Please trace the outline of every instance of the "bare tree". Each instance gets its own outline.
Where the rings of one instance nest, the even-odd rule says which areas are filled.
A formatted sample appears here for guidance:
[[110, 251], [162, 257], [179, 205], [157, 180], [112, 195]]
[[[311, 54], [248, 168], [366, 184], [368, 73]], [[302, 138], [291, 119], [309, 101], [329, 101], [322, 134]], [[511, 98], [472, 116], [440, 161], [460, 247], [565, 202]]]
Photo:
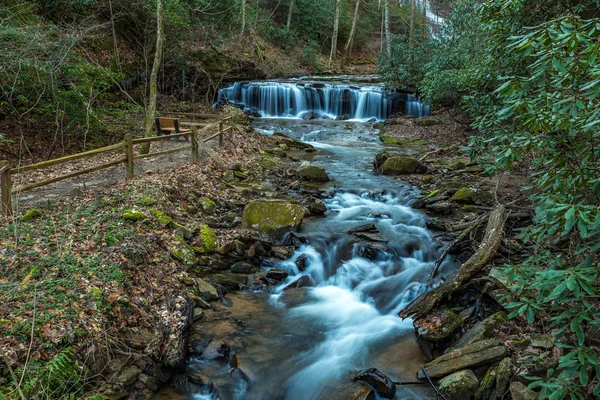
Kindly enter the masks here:
[[336, 0], [335, 16], [334, 21], [334, 26], [332, 40], [330, 56], [329, 61], [328, 68], [331, 68], [332, 63], [336, 55], [337, 51], [337, 45], [339, 26], [339, 22], [341, 9], [341, 5], [342, 1], [340, 0]]
[[286, 25], [288, 29], [290, 28], [291, 24], [292, 17], [294, 6], [295, 0], [290, 0], [290, 3], [288, 12], [287, 23]]
[[350, 34], [344, 49], [341, 65], [342, 70], [344, 70], [346, 66], [350, 59], [351, 52], [355, 36], [358, 19], [361, 0], [356, 0], [354, 12], [353, 21]]
[[[148, 104], [146, 109], [145, 126], [145, 137], [151, 137], [154, 131], [154, 121], [156, 112], [157, 96], [157, 80], [158, 74], [162, 60], [162, 51], [164, 36], [163, 17], [164, 15], [163, 0], [157, 0], [157, 23], [156, 46], [154, 60], [149, 83], [150, 89]], [[148, 154], [150, 149], [150, 143], [144, 143], [140, 151], [141, 154]]]
[[242, 36], [245, 32], [246, 22], [246, 0], [242, 0], [241, 12], [242, 24], [241, 28], [241, 32]]
[[384, 0], [384, 8], [385, 30], [386, 52], [387, 56], [389, 65], [391, 66], [391, 36], [390, 27], [389, 4], [389, 0]]

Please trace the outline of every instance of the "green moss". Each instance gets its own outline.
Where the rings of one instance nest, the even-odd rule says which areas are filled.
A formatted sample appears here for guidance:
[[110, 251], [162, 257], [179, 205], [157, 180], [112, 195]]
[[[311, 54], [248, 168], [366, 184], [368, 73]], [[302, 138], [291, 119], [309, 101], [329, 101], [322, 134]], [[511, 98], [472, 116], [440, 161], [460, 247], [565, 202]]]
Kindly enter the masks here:
[[239, 282], [234, 278], [228, 275], [222, 274], [216, 274], [211, 277], [211, 281], [215, 284], [221, 286], [227, 290], [239, 290], [241, 286], [240, 282]]
[[433, 191], [426, 196], [425, 199], [428, 199], [433, 197], [439, 194], [440, 191], [439, 190], [435, 190]]
[[260, 158], [259, 164], [261, 167], [266, 169], [282, 165], [281, 161], [279, 161], [267, 155], [265, 155]]
[[433, 183], [434, 181], [434, 176], [432, 175], [427, 174], [422, 177], [422, 183], [427, 184]]
[[201, 243], [201, 246], [195, 246], [193, 250], [201, 254], [208, 253], [212, 253], [216, 251], [216, 246], [217, 236], [215, 232], [211, 228], [206, 225], [200, 225], [200, 230], [199, 235]]
[[27, 222], [40, 217], [41, 215], [42, 217], [42, 213], [39, 209], [35, 209], [35, 208], [26, 212], [21, 219], [22, 222]]
[[452, 196], [452, 200], [457, 201], [455, 202], [470, 203], [475, 203], [477, 199], [477, 194], [474, 190], [469, 188], [464, 187], [460, 189]]
[[475, 207], [472, 205], [463, 205], [462, 208], [462, 210], [467, 212], [471, 212], [475, 211]]
[[202, 211], [206, 214], [210, 215], [214, 215], [216, 211], [216, 205], [213, 200], [207, 197], [201, 197], [199, 201], [202, 208]]
[[386, 144], [391, 144], [403, 146], [421, 146], [427, 144], [427, 142], [423, 140], [419, 139], [409, 139], [393, 137], [383, 132], [379, 136], [381, 141]]
[[391, 157], [386, 160], [383, 164], [380, 169], [384, 175], [393, 175], [408, 174], [416, 172], [418, 165], [418, 160], [412, 157], [404, 156], [399, 156], [397, 157]]
[[130, 210], [125, 210], [123, 213], [123, 217], [125, 220], [132, 221], [138, 221], [143, 219], [146, 217], [144, 213], [138, 210], [134, 209], [128, 209]]
[[172, 226], [173, 222], [172, 218], [161, 211], [157, 209], [152, 209], [151, 212], [157, 219], [159, 223], [165, 227], [169, 227]]
[[245, 207], [242, 219], [244, 228], [256, 229], [265, 234], [271, 236], [278, 236], [290, 231], [295, 231], [300, 225], [304, 216], [304, 208], [301, 204], [293, 202], [279, 201], [253, 201]]
[[177, 260], [181, 262], [186, 266], [191, 267], [195, 266], [197, 262], [197, 259], [193, 248], [187, 243], [183, 237], [177, 236], [175, 240], [174, 244], [170, 251], [171, 255]]
[[92, 296], [96, 298], [100, 298], [103, 296], [103, 292], [100, 288], [96, 287], [91, 287], [91, 292]]
[[456, 160], [452, 165], [452, 169], [455, 170], [464, 170], [466, 167], [467, 166], [465, 162], [464, 161], [459, 159], [460, 160]]
[[137, 204], [144, 206], [151, 206], [156, 204], [157, 202], [156, 200], [150, 197], [143, 197], [139, 199], [138, 198]]
[[415, 121], [415, 122], [418, 126], [427, 127], [436, 125], [440, 125], [444, 122], [434, 117], [423, 117], [425, 118], [420, 118]]

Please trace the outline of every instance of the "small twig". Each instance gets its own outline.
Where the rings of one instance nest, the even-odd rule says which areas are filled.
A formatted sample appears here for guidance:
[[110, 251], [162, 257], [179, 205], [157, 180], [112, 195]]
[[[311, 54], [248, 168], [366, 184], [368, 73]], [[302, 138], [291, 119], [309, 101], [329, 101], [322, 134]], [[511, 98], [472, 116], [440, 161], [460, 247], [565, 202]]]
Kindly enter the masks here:
[[418, 161], [421, 163], [422, 162], [427, 158], [432, 155], [442, 152], [444, 152], [452, 150], [458, 147], [458, 144], [456, 144], [445, 148], [441, 148], [427, 153], [422, 156]]
[[502, 171], [499, 176], [497, 180], [494, 192], [494, 197], [496, 204], [500, 204], [497, 193], [501, 182], [501, 180], [504, 174], [504, 171]]
[[[7, 365], [10, 374], [14, 382], [17, 383], [16, 381], [17, 381], [14, 371], [11, 366], [10, 364], [10, 360], [8, 358], [4, 353], [2, 356], [6, 365]], [[20, 385], [17, 385], [16, 389], [18, 392], [22, 400], [26, 400], [26, 399], [20, 387]]]
[[422, 364], [421, 368], [430, 384], [435, 391], [438, 396], [445, 400], [448, 400], [448, 398], [444, 396], [444, 394], [440, 392], [436, 386], [435, 386], [430, 377], [426, 371], [423, 365]]

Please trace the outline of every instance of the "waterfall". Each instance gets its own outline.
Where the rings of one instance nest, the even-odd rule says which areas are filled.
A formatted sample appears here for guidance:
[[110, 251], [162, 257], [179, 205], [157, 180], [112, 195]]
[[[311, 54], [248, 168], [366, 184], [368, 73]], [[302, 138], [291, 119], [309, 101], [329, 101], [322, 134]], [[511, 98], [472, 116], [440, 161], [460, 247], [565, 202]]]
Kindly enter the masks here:
[[256, 117], [269, 118], [318, 119], [334, 119], [358, 121], [380, 121], [395, 113], [402, 112], [408, 115], [419, 117], [428, 116], [429, 108], [422, 105], [414, 96], [395, 92], [389, 94], [383, 86], [366, 85], [358, 86], [345, 84], [276, 82], [237, 82], [225, 88], [219, 90], [216, 104], [235, 104]]

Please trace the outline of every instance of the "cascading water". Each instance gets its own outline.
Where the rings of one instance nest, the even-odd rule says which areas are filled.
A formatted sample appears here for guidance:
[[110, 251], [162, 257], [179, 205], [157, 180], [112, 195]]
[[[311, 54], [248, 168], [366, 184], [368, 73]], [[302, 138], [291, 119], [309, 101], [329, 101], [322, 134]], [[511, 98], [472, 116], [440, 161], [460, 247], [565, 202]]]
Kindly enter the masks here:
[[424, 106], [412, 95], [400, 93], [388, 93], [384, 86], [370, 85], [355, 85], [327, 83], [273, 82], [256, 81], [258, 82], [237, 82], [226, 88], [220, 89], [218, 93], [217, 104], [231, 103], [243, 107], [245, 111], [264, 118], [326, 119], [346, 119], [356, 121], [383, 120], [393, 113], [400, 112], [410, 116], [422, 117], [428, 115], [428, 107]]

